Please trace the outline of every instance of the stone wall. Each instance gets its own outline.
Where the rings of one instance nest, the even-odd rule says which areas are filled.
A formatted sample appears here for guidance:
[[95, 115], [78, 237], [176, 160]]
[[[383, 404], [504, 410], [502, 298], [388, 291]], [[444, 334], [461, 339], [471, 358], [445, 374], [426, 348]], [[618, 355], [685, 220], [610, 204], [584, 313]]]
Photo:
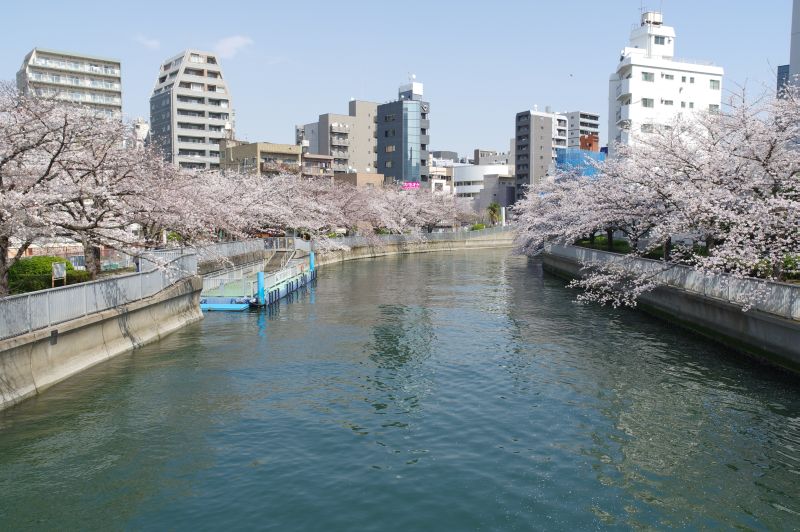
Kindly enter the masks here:
[[117, 355], [157, 340], [187, 324], [203, 319], [198, 303], [203, 280], [199, 277], [192, 277], [179, 282], [153, 296], [128, 305], [96, 313], [47, 328], [0, 341], [0, 409], [8, 407], [92, 366]]
[[513, 248], [514, 232], [505, 232], [467, 238], [460, 240], [405, 242], [397, 244], [388, 244], [377, 246], [354, 246], [347, 250], [331, 251], [323, 253], [317, 253], [315, 259], [315, 266], [318, 267], [337, 262], [378, 257], [399, 254], [420, 253], [468, 249]]
[[[744, 313], [741, 306], [716, 298], [674, 287], [665, 286], [640, 296], [637, 307], [650, 314], [688, 329], [739, 352], [769, 363], [800, 374], [800, 321], [753, 309]], [[564, 278], [575, 278], [580, 276], [581, 263], [572, 258], [543, 253], [542, 257], [544, 270]]]

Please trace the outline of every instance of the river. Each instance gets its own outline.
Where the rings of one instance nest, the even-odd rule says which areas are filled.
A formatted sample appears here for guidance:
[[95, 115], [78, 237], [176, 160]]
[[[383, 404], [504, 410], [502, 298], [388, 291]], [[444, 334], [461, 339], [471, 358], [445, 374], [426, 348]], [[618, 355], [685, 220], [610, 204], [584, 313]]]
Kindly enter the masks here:
[[578, 304], [563, 282], [542, 272], [539, 263], [498, 250], [423, 254], [352, 262], [323, 267], [315, 284], [269, 312], [216, 313], [156, 343], [93, 368], [0, 415], [0, 522], [5, 530], [31, 528], [355, 530], [494, 530], [697, 527], [800, 528], [800, 386], [797, 379], [750, 361], [712, 343], [635, 311]]

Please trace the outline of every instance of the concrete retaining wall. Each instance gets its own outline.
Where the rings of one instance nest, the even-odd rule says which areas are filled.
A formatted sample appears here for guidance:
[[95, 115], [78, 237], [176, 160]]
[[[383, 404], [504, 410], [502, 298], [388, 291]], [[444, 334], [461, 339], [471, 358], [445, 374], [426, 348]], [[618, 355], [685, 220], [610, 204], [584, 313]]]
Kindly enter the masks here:
[[[742, 307], [718, 299], [672, 287], [660, 287], [652, 292], [639, 296], [638, 307], [652, 315], [677, 324], [737, 351], [800, 374], [800, 322], [757, 310], [742, 311]], [[581, 264], [574, 260], [549, 254], [542, 254], [543, 266], [546, 271], [565, 278], [577, 278], [580, 274]]]
[[192, 277], [184, 280], [153, 296], [123, 307], [100, 312], [44, 329], [0, 341], [0, 409], [6, 408], [102, 361], [159, 339], [189, 323], [203, 319], [198, 303], [203, 280], [199, 277]]
[[317, 267], [333, 263], [354, 260], [401, 254], [471, 249], [504, 248], [509, 248], [513, 247], [514, 232], [499, 233], [450, 241], [426, 241], [396, 244], [389, 244], [378, 246], [363, 246], [353, 247], [348, 250], [334, 251], [317, 254], [315, 262]]

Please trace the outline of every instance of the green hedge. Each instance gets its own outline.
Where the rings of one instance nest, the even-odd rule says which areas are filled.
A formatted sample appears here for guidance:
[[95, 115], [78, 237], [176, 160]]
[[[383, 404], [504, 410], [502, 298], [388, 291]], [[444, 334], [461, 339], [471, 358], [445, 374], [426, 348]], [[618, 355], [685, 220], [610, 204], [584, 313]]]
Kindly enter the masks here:
[[[75, 284], [88, 281], [90, 277], [89, 272], [75, 270], [71, 263], [62, 257], [46, 256], [37, 256], [20, 260], [9, 269], [9, 286], [11, 293], [16, 294], [51, 288], [52, 284], [52, 264], [56, 262], [65, 263], [67, 272], [67, 284]], [[63, 286], [63, 281], [56, 281], [57, 286]]]
[[476, 231], [485, 229], [486, 228], [485, 224], [481, 223], [475, 223], [471, 228], [472, 231]]

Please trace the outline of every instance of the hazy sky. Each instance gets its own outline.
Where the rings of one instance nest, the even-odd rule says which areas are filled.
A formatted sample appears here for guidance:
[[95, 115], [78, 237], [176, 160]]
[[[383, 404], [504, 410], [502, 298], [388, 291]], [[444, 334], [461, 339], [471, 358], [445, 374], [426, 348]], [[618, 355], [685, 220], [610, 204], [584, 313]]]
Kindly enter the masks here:
[[[218, 51], [236, 112], [236, 136], [253, 141], [294, 142], [294, 124], [311, 122], [324, 112], [346, 113], [350, 97], [381, 102], [396, 98], [397, 88], [413, 72], [425, 85], [425, 96], [431, 103], [431, 149], [453, 149], [464, 155], [476, 147], [507, 150], [516, 111], [549, 105], [557, 111], [585, 110], [601, 113], [603, 142], [606, 136], [608, 79], [639, 15], [641, 0], [393, 1], [205, 1], [139, 0], [126, 2], [52, 1], [40, 2], [11, 2], [3, 6], [4, 23], [0, 39], [0, 79], [13, 80], [25, 54], [35, 46], [116, 58], [122, 61], [124, 114], [149, 118], [148, 101], [161, 61], [189, 47]], [[792, 0], [651, 0], [644, 5], [664, 11], [665, 23], [677, 28], [676, 56], [711, 60], [724, 67], [727, 90], [744, 85], [753, 93], [774, 89], [776, 65], [788, 63]]]

